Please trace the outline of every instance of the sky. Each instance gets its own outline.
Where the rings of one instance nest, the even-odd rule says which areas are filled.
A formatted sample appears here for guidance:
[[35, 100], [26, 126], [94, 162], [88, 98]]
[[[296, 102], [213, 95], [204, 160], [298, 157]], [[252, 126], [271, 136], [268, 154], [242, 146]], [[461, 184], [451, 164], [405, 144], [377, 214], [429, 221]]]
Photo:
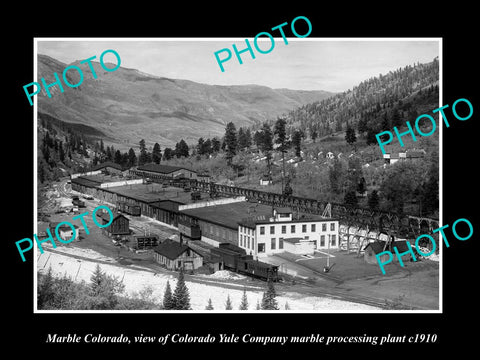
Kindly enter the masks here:
[[[256, 56], [254, 60], [248, 51], [241, 54], [243, 64], [239, 64], [232, 47], [234, 43], [240, 51], [246, 48], [245, 38], [206, 38], [200, 39], [158, 38], [155, 42], [150, 39], [124, 39], [114, 38], [106, 39], [84, 38], [79, 39], [65, 38], [36, 38], [38, 53], [50, 56], [67, 64], [95, 56], [97, 61], [104, 50], [113, 49], [120, 55], [122, 67], [137, 69], [142, 72], [160, 77], [189, 80], [214, 85], [237, 85], [254, 84], [263, 85], [273, 88], [287, 88], [297, 90], [323, 90], [335, 92], [345, 91], [354, 87], [362, 81], [418, 62], [423, 63], [432, 61], [435, 57], [440, 56], [441, 48], [440, 40], [436, 38], [404, 38], [351, 39], [333, 38], [287, 38], [288, 44], [280, 37], [274, 39], [274, 47], [268, 54], [257, 52], [252, 39], [248, 39]], [[225, 71], [221, 71], [216, 59], [214, 53], [226, 48], [232, 52], [231, 59], [223, 63]], [[269, 37], [259, 37], [258, 47], [266, 52], [272, 45]], [[107, 54], [104, 61], [115, 63], [114, 54]], [[222, 59], [227, 56], [226, 51], [218, 54]]]

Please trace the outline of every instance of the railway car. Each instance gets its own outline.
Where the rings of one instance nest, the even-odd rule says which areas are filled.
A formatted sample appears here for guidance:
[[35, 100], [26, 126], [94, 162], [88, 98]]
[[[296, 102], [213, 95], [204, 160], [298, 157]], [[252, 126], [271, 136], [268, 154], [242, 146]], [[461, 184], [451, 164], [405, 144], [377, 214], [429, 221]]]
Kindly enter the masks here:
[[278, 273], [278, 266], [265, 263], [257, 260], [253, 260], [253, 256], [245, 254], [245, 250], [238, 247], [232, 244], [223, 243], [217, 248], [213, 248], [210, 250], [211, 254], [218, 256], [221, 260], [221, 268], [230, 270], [238, 273], [265, 280], [271, 280], [275, 282], [279, 280]]
[[240, 258], [237, 263], [237, 272], [261, 279], [274, 281], [275, 282], [279, 280], [278, 273], [278, 266], [273, 265], [262, 262], [257, 260], [253, 260], [252, 257], [247, 255]]
[[117, 202], [117, 207], [118, 211], [134, 216], [140, 216], [141, 214], [141, 207], [142, 206], [138, 205], [129, 204], [125, 202]]

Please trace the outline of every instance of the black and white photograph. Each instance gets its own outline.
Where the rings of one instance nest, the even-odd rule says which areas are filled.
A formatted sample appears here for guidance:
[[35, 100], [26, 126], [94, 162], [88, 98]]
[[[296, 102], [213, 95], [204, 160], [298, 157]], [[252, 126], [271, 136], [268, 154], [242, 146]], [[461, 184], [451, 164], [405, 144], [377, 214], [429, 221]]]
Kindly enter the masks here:
[[123, 15], [114, 15], [112, 4], [81, 19], [64, 15], [65, 22], [27, 22], [28, 17], [40, 19], [45, 10], [25, 16], [23, 32], [8, 37], [6, 47], [16, 53], [4, 67], [9, 78], [4, 102], [9, 109], [4, 120], [4, 188], [7, 270], [5, 296], [16, 319], [6, 339], [13, 348], [27, 345], [52, 358], [67, 353], [124, 356], [229, 356], [235, 353], [256, 357], [281, 353], [292, 355], [341, 356], [343, 351], [371, 356], [374, 352], [434, 356], [456, 345], [466, 349], [473, 346], [476, 332], [465, 327], [476, 307], [475, 283], [478, 228], [476, 205], [476, 124], [478, 113], [474, 45], [469, 10], [452, 7], [449, 20], [436, 17], [441, 9], [425, 11], [405, 5], [370, 13], [370, 7], [337, 11], [307, 6], [263, 13], [240, 3], [225, 9], [173, 12], [162, 9], [149, 12], [136, 5]]
[[[35, 257], [37, 273], [37, 310], [145, 310], [341, 312], [414, 311], [441, 311], [439, 291], [441, 247], [428, 240], [415, 243], [417, 237], [439, 227], [439, 132], [429, 120], [414, 124], [424, 136], [407, 134], [381, 149], [376, 134], [397, 128], [400, 133], [408, 129], [404, 122], [440, 107], [441, 39], [289, 39], [288, 44], [276, 37], [272, 53], [252, 55], [256, 48], [241, 39], [218, 40], [198, 39], [74, 39], [36, 39], [38, 92], [37, 98], [37, 235], [42, 242]], [[232, 48], [233, 43], [249, 50], [239, 54], [244, 64], [232, 59], [224, 64], [225, 76], [213, 60], [213, 51]], [[394, 246], [401, 253], [408, 251], [407, 243], [421, 252], [396, 256]], [[269, 39], [256, 42], [259, 49], [273, 45]], [[54, 85], [54, 72], [63, 78]], [[380, 143], [389, 143], [386, 134]]]

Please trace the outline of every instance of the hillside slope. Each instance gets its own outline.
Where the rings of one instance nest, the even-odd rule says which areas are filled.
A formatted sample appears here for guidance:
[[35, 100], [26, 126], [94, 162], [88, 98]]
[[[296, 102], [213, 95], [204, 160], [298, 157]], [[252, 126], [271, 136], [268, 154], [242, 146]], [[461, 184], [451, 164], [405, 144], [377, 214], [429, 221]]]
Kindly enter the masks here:
[[[107, 72], [96, 62], [92, 63], [99, 78], [94, 79], [87, 65], [76, 62], [72, 63], [81, 68], [84, 74], [83, 84], [76, 88], [65, 87], [62, 94], [57, 85], [50, 89], [53, 95], [50, 99], [43, 89], [38, 98], [38, 106], [39, 112], [52, 116], [62, 121], [87, 125], [93, 127], [106, 134], [109, 140], [128, 147], [143, 137], [149, 145], [157, 142], [163, 146], [172, 146], [183, 137], [188, 142], [195, 142], [201, 136], [210, 137], [223, 135], [226, 123], [232, 121], [238, 126], [248, 125], [270, 119], [305, 104], [324, 99], [334, 94], [324, 91], [299, 91], [283, 89], [276, 90], [260, 85], [228, 86], [206, 85], [187, 80], [171, 79], [148, 75], [134, 69], [120, 68], [113, 72]], [[54, 81], [53, 72], [60, 76], [68, 65], [44, 55], [38, 55], [38, 79], [44, 77], [48, 84]], [[75, 69], [68, 72], [69, 82], [74, 84], [78, 82], [79, 76]]]

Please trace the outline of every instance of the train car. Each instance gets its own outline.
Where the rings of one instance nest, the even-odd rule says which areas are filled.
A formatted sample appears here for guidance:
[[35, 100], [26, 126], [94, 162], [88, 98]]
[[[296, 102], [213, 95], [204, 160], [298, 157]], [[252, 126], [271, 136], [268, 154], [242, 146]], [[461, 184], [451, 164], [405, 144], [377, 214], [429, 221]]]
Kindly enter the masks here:
[[276, 282], [279, 280], [278, 273], [278, 266], [273, 265], [262, 262], [257, 260], [253, 260], [252, 256], [243, 256], [238, 260], [237, 265], [237, 272], [257, 278], [265, 280], [270, 280]]
[[264, 280], [271, 280], [275, 282], [279, 280], [278, 273], [278, 266], [265, 263], [257, 260], [253, 260], [253, 256], [245, 254], [245, 250], [238, 247], [232, 244], [227, 243], [223, 243], [217, 248], [213, 248], [210, 250], [211, 254], [218, 256], [221, 260], [221, 268], [230, 270], [239, 273]]
[[118, 211], [134, 216], [140, 216], [141, 214], [141, 207], [142, 206], [138, 205], [129, 204], [125, 202], [117, 202], [117, 207]]
[[238, 265], [238, 261], [241, 255], [237, 252], [230, 250], [226, 248], [222, 248], [218, 247], [220, 248], [213, 248], [210, 250], [211, 254], [218, 256], [221, 260], [221, 268], [231, 270], [236, 272], [237, 270]]

